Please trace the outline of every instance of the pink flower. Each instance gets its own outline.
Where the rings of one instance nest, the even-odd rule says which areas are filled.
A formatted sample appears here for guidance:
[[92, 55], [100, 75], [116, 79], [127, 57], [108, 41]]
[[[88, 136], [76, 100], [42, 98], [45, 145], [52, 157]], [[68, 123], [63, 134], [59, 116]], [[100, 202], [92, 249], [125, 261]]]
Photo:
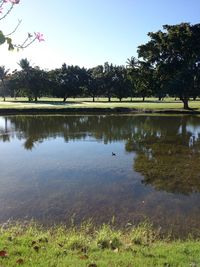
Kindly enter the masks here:
[[[13, 4], [19, 4], [20, 0], [8, 0]], [[3, 0], [6, 1], [7, 3], [7, 0]]]
[[43, 36], [44, 35], [38, 32], [36, 33], [35, 31], [34, 35], [35, 33], [35, 37], [39, 42], [44, 41], [45, 41]]
[[9, 2], [13, 4], [19, 4], [20, 0], [3, 0], [3, 3], [8, 3]]
[[3, 9], [4, 8], [0, 7], [0, 13], [2, 13]]

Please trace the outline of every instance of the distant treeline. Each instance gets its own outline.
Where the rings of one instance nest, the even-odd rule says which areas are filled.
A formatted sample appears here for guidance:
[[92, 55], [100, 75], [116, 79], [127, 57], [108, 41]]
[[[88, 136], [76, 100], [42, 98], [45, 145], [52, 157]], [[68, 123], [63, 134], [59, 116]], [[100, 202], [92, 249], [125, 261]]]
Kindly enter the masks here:
[[29, 101], [37, 101], [38, 97], [46, 96], [63, 98], [64, 103], [70, 97], [92, 97], [94, 102], [96, 97], [107, 97], [109, 102], [112, 97], [117, 97], [120, 101], [124, 98], [142, 97], [143, 98], [151, 96], [158, 97], [160, 101], [167, 95], [180, 98], [183, 102], [185, 110], [188, 108], [188, 102], [190, 98], [196, 99], [200, 94], [200, 24], [192, 25], [188, 23], [184, 23], [177, 25], [163, 25], [163, 31], [153, 32], [149, 32], [150, 41], [145, 44], [138, 47], [138, 59], [133, 57], [127, 60], [126, 65], [120, 66], [113, 65], [107, 62], [103, 65], [99, 65], [93, 68], [88, 69], [77, 66], [70, 66], [64, 63], [61, 68], [55, 69], [49, 71], [43, 70], [38, 67], [32, 67], [27, 59], [22, 59], [19, 63], [21, 70], [15, 70], [10, 75], [3, 65], [0, 68], [1, 90], [1, 95], [5, 98], [7, 94], [14, 97], [19, 96], [28, 97]]

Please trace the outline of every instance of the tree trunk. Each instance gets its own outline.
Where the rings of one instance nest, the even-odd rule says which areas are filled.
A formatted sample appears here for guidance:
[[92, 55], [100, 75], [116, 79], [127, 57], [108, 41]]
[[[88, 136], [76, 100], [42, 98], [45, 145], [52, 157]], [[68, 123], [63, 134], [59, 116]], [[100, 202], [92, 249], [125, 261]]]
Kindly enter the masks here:
[[145, 97], [143, 95], [143, 103], [145, 101]]
[[185, 109], [189, 109], [188, 100], [190, 99], [186, 98], [181, 98], [182, 101], [184, 105], [183, 109], [184, 108]]
[[108, 102], [111, 102], [111, 98], [112, 97], [108, 96]]
[[119, 99], [120, 103], [122, 100], [121, 96]]
[[66, 102], [67, 97], [65, 96], [64, 95], [63, 102]]
[[193, 100], [195, 101], [197, 97], [198, 96], [193, 96]]
[[162, 99], [162, 97], [160, 95], [158, 100], [161, 101]]
[[37, 100], [37, 96], [35, 96], [35, 102], [37, 102], [38, 98]]
[[186, 117], [183, 116], [181, 120], [181, 133], [183, 137], [186, 137], [187, 135], [187, 122]]
[[93, 102], [95, 102], [95, 97], [93, 95]]
[[5, 117], [5, 131], [7, 134], [8, 130], [8, 124], [7, 117]]
[[5, 103], [5, 88], [6, 90], [5, 86], [4, 79], [1, 79], [3, 86], [3, 100]]

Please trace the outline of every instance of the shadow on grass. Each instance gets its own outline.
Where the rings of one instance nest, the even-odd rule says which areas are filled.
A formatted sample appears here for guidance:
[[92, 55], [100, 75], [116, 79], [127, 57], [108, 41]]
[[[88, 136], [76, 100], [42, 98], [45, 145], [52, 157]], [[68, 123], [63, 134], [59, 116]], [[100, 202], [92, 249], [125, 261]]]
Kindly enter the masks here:
[[87, 100], [83, 101], [85, 100], [81, 101], [81, 103], [85, 102], [90, 103], [105, 103], [103, 104], [108, 103], [130, 103], [128, 104], [133, 103], [145, 103], [160, 104], [171, 104], [175, 103], [173, 104], [181, 103], [181, 101], [180, 100], [168, 101], [151, 100], [144, 100], [146, 101], [138, 100], [131, 100], [133, 101], [128, 100], [116, 101], [117, 100], [112, 101], [112, 100], [109, 102], [110, 101], [96, 100], [94, 102], [91, 100]]
[[185, 110], [194, 111], [199, 110], [199, 108], [193, 108], [189, 107], [189, 108]]
[[[32, 101], [28, 101], [24, 100], [26, 101], [18, 100], [9, 100], [8, 102], [10, 102], [14, 104], [14, 103], [25, 104], [33, 104], [38, 105], [43, 104], [54, 105], [58, 105], [62, 106], [72, 104], [80, 104], [83, 102], [77, 101], [65, 101], [67, 102], [59, 101], [36, 101], [38, 102]], [[6, 104], [7, 101], [5, 101]]]

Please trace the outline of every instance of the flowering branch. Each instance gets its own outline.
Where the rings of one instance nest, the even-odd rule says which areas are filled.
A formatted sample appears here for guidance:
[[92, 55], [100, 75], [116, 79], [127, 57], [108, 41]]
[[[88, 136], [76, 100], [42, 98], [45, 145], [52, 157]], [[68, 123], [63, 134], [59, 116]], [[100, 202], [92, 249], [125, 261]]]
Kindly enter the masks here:
[[[37, 40], [40, 42], [45, 40], [44, 39], [43, 34], [36, 32], [33, 34], [35, 35], [33, 38], [33, 35], [29, 33], [27, 37], [22, 44], [14, 45], [13, 46], [12, 40], [10, 37], [12, 34], [16, 32], [21, 23], [21, 20], [19, 20], [17, 25], [12, 32], [6, 35], [1, 31], [0, 32], [0, 45], [1, 45], [6, 42], [7, 42], [9, 51], [10, 50], [13, 50], [14, 48], [21, 49], [27, 48], [29, 46], [34, 42]], [[6, 3], [11, 3], [11, 5], [10, 7], [2, 17], [0, 17], [0, 20], [4, 19], [12, 10], [15, 4], [19, 4], [20, 0], [0, 0], [0, 15], [3, 11], [3, 5]]]
[[[14, 4], [12, 4], [10, 8], [11, 9], [8, 9], [6, 13], [0, 18], [0, 20], [4, 19], [6, 16], [7, 18], [7, 16], [12, 10], [14, 6]], [[1, 14], [3, 9], [3, 8], [1, 6], [0, 11]]]
[[5, 18], [12, 10], [15, 4], [19, 4], [20, 0], [1, 0], [0, 3], [0, 12], [1, 14], [3, 10], [3, 6], [4, 4], [9, 2], [10, 4], [11, 2], [11, 6], [7, 11], [0, 19], [1, 20]]
[[22, 49], [26, 48], [31, 45], [31, 44], [37, 40], [40, 41], [38, 42], [44, 41], [43, 34], [42, 34], [38, 32], [36, 33], [35, 31], [34, 35], [35, 35], [33, 39], [33, 35], [29, 33], [28, 34], [27, 38], [25, 40], [22, 44], [18, 45], [14, 45], [14, 47], [16, 47], [18, 49]]

